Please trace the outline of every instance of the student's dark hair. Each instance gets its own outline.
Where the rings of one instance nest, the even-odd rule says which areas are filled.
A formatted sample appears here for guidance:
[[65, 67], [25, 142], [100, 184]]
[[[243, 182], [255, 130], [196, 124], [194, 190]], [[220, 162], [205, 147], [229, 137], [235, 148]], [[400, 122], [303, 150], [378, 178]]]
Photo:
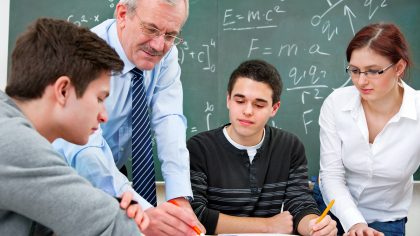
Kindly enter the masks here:
[[277, 103], [280, 99], [281, 94], [283, 85], [280, 75], [276, 68], [272, 65], [262, 60], [247, 60], [249, 61], [242, 62], [232, 73], [229, 80], [227, 90], [230, 96], [236, 82], [239, 77], [243, 77], [267, 84], [272, 90], [272, 100], [273, 104]]
[[406, 70], [412, 65], [412, 61], [409, 54], [409, 47], [407, 42], [404, 36], [400, 30], [395, 24], [389, 23], [374, 23], [376, 24], [371, 24], [364, 27], [359, 31], [356, 34], [350, 42], [347, 48], [346, 53], [346, 57], [348, 62], [350, 61], [353, 50], [361, 49], [367, 47], [372, 50], [376, 53], [389, 59], [392, 63], [396, 63], [402, 58], [407, 64]]
[[12, 53], [11, 70], [10, 77], [5, 90], [8, 95], [16, 99], [23, 100], [28, 100], [42, 97], [46, 87], [54, 83], [61, 76], [68, 76], [75, 89], [77, 97], [82, 97], [89, 83], [96, 79], [103, 73], [120, 72], [123, 68], [124, 64], [121, 60], [116, 52], [102, 39], [88, 29], [80, 27], [63, 20], [41, 18], [32, 23], [24, 33], [17, 39], [15, 48]]

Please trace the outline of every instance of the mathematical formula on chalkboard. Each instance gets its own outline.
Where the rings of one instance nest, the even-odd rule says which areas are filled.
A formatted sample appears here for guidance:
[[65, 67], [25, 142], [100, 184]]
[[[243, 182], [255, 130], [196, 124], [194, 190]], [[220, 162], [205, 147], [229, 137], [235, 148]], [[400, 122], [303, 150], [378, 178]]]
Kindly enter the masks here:
[[[223, 40], [230, 40], [229, 37], [222, 37], [227, 34], [237, 34], [245, 32], [253, 37], [242, 38], [242, 47], [234, 49], [235, 53], [242, 52], [243, 60], [251, 58], [261, 58], [269, 61], [286, 60], [293, 58], [317, 57], [319, 61], [326, 61], [342, 59], [342, 55], [336, 55], [337, 47], [332, 50], [321, 47], [329, 43], [333, 44], [336, 38], [344, 31], [355, 34], [354, 22], [361, 18], [365, 21], [369, 21], [384, 8], [389, 7], [386, 0], [376, 1], [372, 0], [360, 1], [356, 4], [348, 5], [349, 1], [341, 0], [335, 2], [328, 0], [319, 2], [323, 3], [323, 7], [309, 15], [305, 15], [307, 28], [311, 28], [317, 36], [301, 40], [305, 36], [305, 32], [284, 32], [293, 36], [284, 37], [281, 32], [282, 22], [296, 14], [289, 9], [295, 7], [291, 1], [275, 1], [258, 8], [234, 7], [218, 9], [219, 15], [217, 19], [218, 35], [209, 38], [193, 45], [187, 40], [179, 46], [179, 60], [181, 65], [188, 67], [192, 65], [202, 70], [202, 73], [217, 73], [217, 64], [218, 58], [224, 51], [218, 48], [218, 44], [224, 44]], [[352, 84], [351, 80], [343, 73], [344, 81], [337, 85], [331, 86], [328, 82], [331, 68], [328, 63], [303, 64], [299, 62], [280, 72], [285, 83], [284, 93], [292, 93], [299, 97], [300, 105], [313, 104], [315, 100], [320, 102], [334, 89]], [[193, 125], [189, 130], [193, 134], [201, 130], [196, 126], [200, 126], [207, 130], [212, 129], [210, 119], [214, 118], [215, 106], [220, 105], [213, 101], [203, 100], [202, 105], [204, 116], [200, 122], [205, 125]], [[306, 108], [301, 110], [296, 116], [296, 120], [299, 120], [305, 134], [309, 132], [308, 126], [317, 125], [315, 121], [317, 115], [310, 115], [315, 112], [315, 107]], [[297, 1], [301, 3], [306, 3], [309, 1]], [[342, 44], [340, 50], [347, 46]], [[338, 10], [342, 14], [337, 14]], [[332, 13], [334, 17], [329, 17]], [[227, 52], [225, 56], [229, 56]]]

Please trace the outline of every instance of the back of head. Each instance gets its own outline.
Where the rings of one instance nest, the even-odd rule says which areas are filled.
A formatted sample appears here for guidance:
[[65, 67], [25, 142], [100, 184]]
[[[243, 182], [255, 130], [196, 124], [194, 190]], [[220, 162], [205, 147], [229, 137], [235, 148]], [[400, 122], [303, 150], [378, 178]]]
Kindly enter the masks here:
[[275, 67], [265, 61], [261, 60], [247, 60], [249, 61], [242, 62], [232, 73], [229, 80], [227, 89], [230, 96], [237, 79], [241, 77], [251, 79], [269, 85], [273, 92], [272, 96], [273, 104], [277, 103], [279, 101], [283, 86], [280, 75]]
[[353, 50], [361, 49], [366, 47], [372, 50], [376, 53], [380, 55], [389, 59], [393, 63], [397, 63], [401, 59], [407, 62], [407, 69], [412, 63], [409, 53], [409, 49], [408, 44], [404, 36], [400, 30], [395, 24], [381, 23], [376, 23], [366, 26], [359, 31], [358, 31], [349, 44], [346, 51], [346, 57], [348, 62], [350, 61]]
[[41, 98], [47, 86], [54, 84], [57, 79], [61, 76], [68, 76], [76, 90], [77, 97], [81, 97], [86, 89], [90, 82], [98, 78], [101, 73], [114, 71], [115, 72], [120, 72], [124, 66], [117, 53], [103, 40], [86, 28], [79, 27], [73, 24], [63, 20], [41, 18], [32, 23], [24, 33], [17, 39], [15, 48], [12, 53], [11, 70], [10, 77], [5, 91], [9, 96], [22, 101]]

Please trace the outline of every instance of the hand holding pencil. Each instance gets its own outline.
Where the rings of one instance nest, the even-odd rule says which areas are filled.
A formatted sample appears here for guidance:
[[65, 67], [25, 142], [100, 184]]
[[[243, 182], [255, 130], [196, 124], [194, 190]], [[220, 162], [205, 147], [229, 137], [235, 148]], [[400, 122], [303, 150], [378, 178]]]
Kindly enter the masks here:
[[176, 198], [177, 203], [182, 207], [175, 206], [174, 204], [168, 202], [164, 202], [155, 207], [148, 208], [145, 212], [149, 217], [150, 223], [146, 230], [142, 234], [150, 236], [197, 236], [196, 232], [193, 230], [191, 226], [200, 224], [196, 217], [192, 209], [188, 208], [189, 202], [184, 198], [180, 199]]
[[[200, 229], [195, 225], [190, 227], [195, 231], [198, 236], [204, 236], [204, 232], [203, 234]], [[168, 202], [179, 207], [180, 207], [180, 206], [177, 201], [176, 201], [172, 199], [173, 200], [169, 200]]]
[[331, 200], [331, 201], [321, 215], [317, 218], [312, 221], [312, 230], [310, 234], [311, 235], [318, 236], [337, 235], [337, 233], [336, 222], [328, 215], [327, 215], [330, 210], [334, 204], [335, 200]]

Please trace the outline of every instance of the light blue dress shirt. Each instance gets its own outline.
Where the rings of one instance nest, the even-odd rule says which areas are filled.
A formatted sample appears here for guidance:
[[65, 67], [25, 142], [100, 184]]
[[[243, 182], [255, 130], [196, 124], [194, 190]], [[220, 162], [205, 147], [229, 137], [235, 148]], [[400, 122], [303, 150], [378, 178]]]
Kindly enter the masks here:
[[[86, 177], [96, 186], [116, 195], [122, 194], [128, 181], [118, 170], [124, 165], [131, 156], [131, 79], [133, 75], [129, 71], [135, 66], [126, 56], [118, 38], [115, 19], [110, 19], [93, 28], [92, 31], [96, 33], [115, 49], [124, 63], [122, 74], [112, 76], [110, 96], [106, 99], [105, 103], [108, 114], [108, 121], [100, 126], [103, 128], [91, 136], [87, 145], [81, 146], [71, 144], [63, 140], [54, 141], [54, 147], [65, 156], [68, 163], [75, 168], [81, 175]], [[166, 199], [172, 199], [178, 197], [192, 197], [189, 167], [189, 155], [186, 145], [186, 119], [183, 113], [183, 95], [180, 77], [181, 71], [178, 61], [178, 49], [174, 46], [151, 71], [144, 71], [144, 81], [151, 122], [151, 126], [157, 148], [157, 152], [161, 165], [162, 174], [165, 182], [165, 191]]]

